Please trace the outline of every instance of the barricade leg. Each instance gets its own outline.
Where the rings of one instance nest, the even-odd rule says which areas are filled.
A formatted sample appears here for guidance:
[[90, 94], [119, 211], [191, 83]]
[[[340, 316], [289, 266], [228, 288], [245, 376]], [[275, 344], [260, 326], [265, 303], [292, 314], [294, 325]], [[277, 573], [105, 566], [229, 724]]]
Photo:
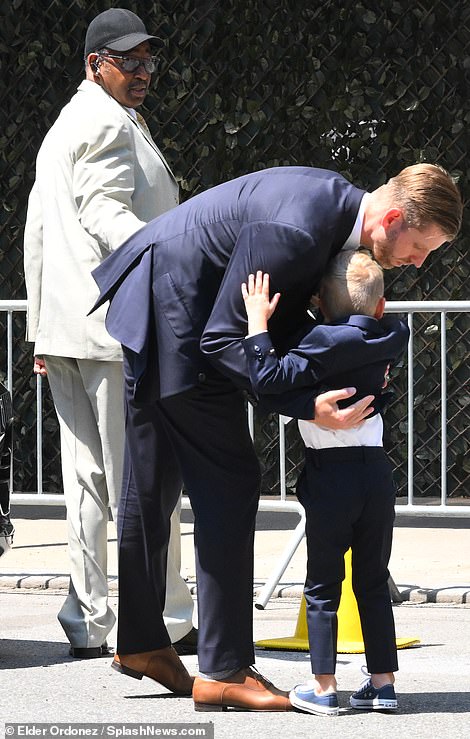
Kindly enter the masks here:
[[5, 554], [11, 549], [13, 542], [14, 528], [10, 518], [10, 487], [11, 465], [12, 433], [12, 426], [13, 414], [10, 393], [6, 386], [0, 382], [0, 557]]
[[256, 609], [264, 609], [276, 586], [279, 582], [284, 572], [297, 549], [305, 533], [305, 517], [302, 511], [300, 520], [295, 529], [292, 537], [282, 555], [277, 567], [274, 571], [261, 590], [255, 602]]

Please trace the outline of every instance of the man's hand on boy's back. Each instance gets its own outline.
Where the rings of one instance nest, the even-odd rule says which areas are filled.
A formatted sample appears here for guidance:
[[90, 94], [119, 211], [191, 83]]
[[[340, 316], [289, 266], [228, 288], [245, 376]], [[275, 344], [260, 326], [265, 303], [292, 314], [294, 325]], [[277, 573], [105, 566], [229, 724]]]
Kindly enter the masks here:
[[329, 391], [321, 394], [315, 399], [314, 405], [315, 409], [313, 422], [320, 426], [335, 430], [341, 430], [353, 428], [363, 422], [374, 410], [373, 406], [369, 405], [375, 400], [373, 395], [366, 396], [360, 400], [344, 409], [338, 409], [337, 401], [352, 397], [356, 392], [356, 388], [351, 387], [349, 388]]

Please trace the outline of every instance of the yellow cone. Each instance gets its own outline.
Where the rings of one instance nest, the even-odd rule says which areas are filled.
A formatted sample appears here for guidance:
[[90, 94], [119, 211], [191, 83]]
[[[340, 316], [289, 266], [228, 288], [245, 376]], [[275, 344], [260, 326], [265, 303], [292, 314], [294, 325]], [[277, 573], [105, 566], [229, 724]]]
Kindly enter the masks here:
[[269, 649], [276, 649], [290, 651], [309, 651], [309, 647], [306, 616], [306, 602], [304, 596], [302, 595], [299, 613], [294, 635], [290, 637], [284, 637], [272, 639], [257, 641], [254, 646]]
[[[340, 605], [338, 611], [338, 636], [337, 649], [338, 653], [364, 653], [364, 646], [357, 602], [352, 587], [351, 549], [345, 554], [345, 578], [342, 585], [342, 591]], [[306, 614], [306, 604], [304, 596], [302, 596], [300, 608], [294, 635], [290, 637], [286, 637], [257, 641], [255, 646], [267, 649], [293, 651], [309, 651], [309, 647]], [[397, 649], [407, 647], [419, 643], [419, 638], [396, 638]]]

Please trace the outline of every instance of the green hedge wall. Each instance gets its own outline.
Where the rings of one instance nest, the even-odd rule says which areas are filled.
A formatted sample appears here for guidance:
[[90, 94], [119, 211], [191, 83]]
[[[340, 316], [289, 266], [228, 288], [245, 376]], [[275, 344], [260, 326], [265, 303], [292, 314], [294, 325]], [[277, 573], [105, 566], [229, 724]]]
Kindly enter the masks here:
[[[301, 0], [162, 0], [158, 2], [111, 2], [0, 0], [1, 99], [0, 158], [2, 188], [0, 270], [0, 298], [23, 298], [22, 239], [27, 197], [34, 178], [34, 160], [42, 138], [83, 77], [83, 43], [87, 25], [97, 13], [114, 5], [131, 9], [144, 19], [149, 30], [162, 38], [161, 67], [142, 112], [181, 183], [182, 198], [246, 172], [271, 166], [299, 164], [334, 168], [365, 188], [375, 188], [406, 165], [419, 161], [439, 162], [456, 176], [466, 201], [469, 196], [468, 126], [470, 122], [470, 6], [466, 1], [432, 0], [410, 4], [404, 0], [317, 2]], [[439, 316], [421, 316], [416, 320], [415, 451], [417, 495], [435, 496], [439, 485]], [[449, 495], [470, 495], [467, 428], [469, 416], [468, 357], [469, 317], [465, 314], [448, 317]], [[460, 239], [444, 252], [434, 253], [424, 269], [395, 270], [387, 275], [389, 299], [466, 299], [469, 274], [468, 212]], [[34, 490], [35, 411], [30, 348], [23, 343], [24, 319], [15, 316], [16, 489]], [[387, 417], [387, 443], [397, 468], [397, 483], [402, 492], [406, 482], [406, 373], [398, 371], [396, 379], [397, 399]], [[257, 447], [265, 469], [263, 492], [277, 492], [277, 421], [272, 418], [257, 421]], [[60, 490], [56, 421], [46, 388], [45, 488]], [[289, 427], [289, 485], [293, 485], [301, 454], [296, 430]]]

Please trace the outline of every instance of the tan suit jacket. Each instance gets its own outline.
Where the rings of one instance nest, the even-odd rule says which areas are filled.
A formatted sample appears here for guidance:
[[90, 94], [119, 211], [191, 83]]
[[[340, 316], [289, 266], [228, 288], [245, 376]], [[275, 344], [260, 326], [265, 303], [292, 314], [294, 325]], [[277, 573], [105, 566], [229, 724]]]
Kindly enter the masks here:
[[130, 112], [93, 81], [84, 80], [71, 100], [64, 108], [46, 136], [37, 157], [36, 180], [29, 199], [24, 246], [25, 277], [28, 297], [27, 340], [35, 342], [35, 354], [66, 356], [82, 359], [121, 360], [121, 346], [109, 336], [104, 325], [105, 307], [87, 316], [99, 293], [91, 272], [106, 256], [146, 223], [178, 203], [178, 186], [164, 158], [148, 132], [144, 132]]

